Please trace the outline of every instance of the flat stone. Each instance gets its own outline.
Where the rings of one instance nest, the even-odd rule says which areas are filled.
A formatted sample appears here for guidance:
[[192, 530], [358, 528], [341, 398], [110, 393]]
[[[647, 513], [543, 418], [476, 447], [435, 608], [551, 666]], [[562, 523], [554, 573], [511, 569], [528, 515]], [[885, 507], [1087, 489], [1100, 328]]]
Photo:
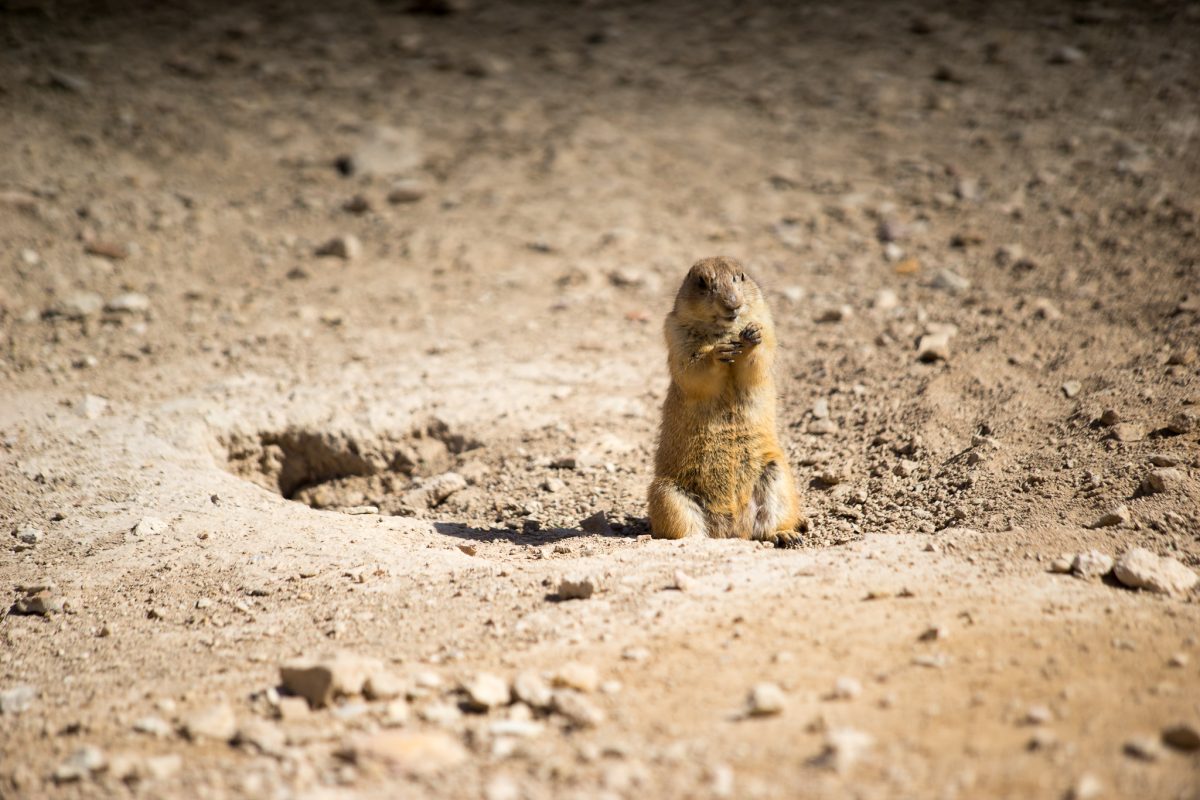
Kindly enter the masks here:
[[365, 658], [344, 652], [317, 660], [293, 660], [282, 665], [280, 669], [281, 683], [288, 692], [306, 699], [313, 708], [325, 707], [336, 696], [351, 696], [361, 694], [369, 677], [383, 668], [377, 659]]
[[1143, 494], [1152, 494], [1173, 492], [1182, 488], [1186, 481], [1185, 473], [1176, 468], [1158, 468], [1148, 473], [1143, 480], [1140, 487]]
[[605, 722], [606, 716], [602, 710], [586, 697], [577, 691], [569, 689], [561, 689], [554, 692], [552, 706], [553, 710], [562, 716], [575, 727], [584, 728], [594, 727]]
[[586, 693], [594, 692], [600, 684], [599, 674], [595, 667], [575, 661], [564, 663], [553, 675], [553, 683], [555, 687], [572, 689]]
[[549, 685], [535, 672], [527, 670], [517, 674], [513, 683], [513, 693], [517, 699], [536, 709], [545, 709], [551, 706], [553, 699], [553, 693]]
[[1145, 430], [1139, 425], [1132, 423], [1117, 423], [1112, 426], [1106, 438], [1121, 442], [1134, 442], [1143, 440], [1145, 437]]
[[38, 695], [38, 690], [32, 685], [19, 685], [0, 692], [0, 714], [15, 715], [22, 713], [30, 708]]
[[1123, 527], [1128, 526], [1133, 519], [1127, 505], [1121, 504], [1106, 512], [1099, 517], [1092, 523], [1091, 527], [1095, 528], [1112, 527]]
[[366, 698], [373, 701], [393, 699], [405, 694], [406, 688], [405, 682], [394, 674], [385, 670], [378, 670], [371, 673], [367, 678], [363, 687], [363, 693]]
[[322, 257], [334, 257], [349, 261], [355, 260], [361, 256], [363, 250], [361, 242], [356, 236], [348, 234], [332, 238], [316, 248], [315, 255]]
[[170, 725], [160, 717], [152, 716], [140, 718], [134, 721], [132, 727], [134, 731], [152, 736], [158, 738], [165, 738], [171, 735], [172, 729]]
[[66, 294], [47, 310], [47, 315], [63, 317], [69, 319], [82, 319], [96, 315], [103, 309], [104, 303], [103, 298], [98, 293], [87, 291], [82, 291]]
[[918, 342], [917, 351], [918, 360], [924, 362], [932, 362], [940, 360], [948, 360], [950, 356], [949, 336], [943, 333], [932, 333], [923, 335]]
[[500, 677], [490, 673], [482, 672], [477, 674], [461, 686], [462, 690], [466, 696], [466, 704], [469, 709], [477, 711], [488, 711], [494, 708], [506, 705], [511, 701], [511, 691], [507, 681]]
[[1192, 589], [1200, 580], [1200, 576], [1184, 565], [1171, 558], [1160, 557], [1143, 548], [1133, 548], [1119, 557], [1114, 565], [1114, 574], [1121, 583], [1132, 588], [1144, 589], [1152, 592], [1173, 595], [1183, 595]]
[[389, 730], [371, 735], [356, 742], [351, 749], [351, 754], [356, 763], [379, 762], [397, 772], [413, 776], [429, 776], [448, 770], [465, 762], [468, 758], [468, 752], [457, 739], [446, 733], [438, 731], [414, 732]]
[[90, 394], [87, 394], [75, 404], [74, 410], [77, 415], [85, 419], [92, 420], [99, 418], [105, 411], [108, 407], [109, 403], [105, 398]]
[[53, 771], [52, 778], [57, 783], [66, 783], [75, 782], [90, 777], [93, 773], [101, 771], [108, 764], [103, 751], [93, 745], [86, 745], [75, 749], [68, 758]]
[[865, 732], [850, 727], [840, 727], [829, 730], [826, 734], [823, 750], [815, 759], [818, 764], [839, 773], [849, 772], [871, 749], [875, 742], [874, 737]]
[[596, 535], [607, 536], [613, 535], [613, 530], [604, 511], [600, 511], [584, 519], [580, 522], [580, 526], [583, 531]]
[[147, 516], [139, 520], [130, 531], [135, 535], [140, 536], [147, 536], [160, 534], [164, 532], [168, 529], [168, 523], [160, 518], [152, 516]]
[[1082, 389], [1081, 381], [1071, 380], [1063, 383], [1061, 389], [1066, 398], [1070, 399], [1076, 397]]
[[223, 703], [193, 712], [183, 719], [182, 730], [185, 736], [191, 741], [210, 740], [228, 742], [236, 735], [238, 728], [236, 716], [230, 704]]
[[147, 312], [150, 307], [149, 298], [144, 294], [133, 292], [116, 295], [106, 303], [105, 310], [111, 313], [119, 313], [134, 314]]

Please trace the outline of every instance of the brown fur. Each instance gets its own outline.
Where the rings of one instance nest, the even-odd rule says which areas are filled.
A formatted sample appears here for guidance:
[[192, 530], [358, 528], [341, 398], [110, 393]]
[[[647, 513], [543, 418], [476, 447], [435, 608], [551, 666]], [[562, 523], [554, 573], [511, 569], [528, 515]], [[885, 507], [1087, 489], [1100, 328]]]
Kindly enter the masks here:
[[653, 536], [672, 539], [700, 533], [716, 538], [747, 538], [773, 541], [782, 546], [797, 543], [797, 531], [807, 529], [788, 462], [776, 434], [776, 394], [772, 369], [776, 347], [775, 329], [761, 289], [733, 258], [719, 257], [697, 261], [685, 278], [665, 323], [671, 381], [664, 405], [653, 481], [649, 493], [649, 509]]

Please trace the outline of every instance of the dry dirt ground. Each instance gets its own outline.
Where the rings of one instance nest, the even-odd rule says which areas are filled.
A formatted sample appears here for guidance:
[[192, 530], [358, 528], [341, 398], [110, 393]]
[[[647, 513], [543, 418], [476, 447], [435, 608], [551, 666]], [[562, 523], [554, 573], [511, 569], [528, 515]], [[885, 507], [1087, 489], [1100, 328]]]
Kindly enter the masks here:
[[[1200, 798], [1200, 756], [1183, 741], [1200, 721], [1200, 596], [1195, 588], [1167, 595], [1051, 571], [1056, 558], [1093, 549], [1113, 558], [1136, 546], [1200, 568], [1200, 5], [1179, 2], [886, 4], [309, 2], [196, 3], [0, 3], [0, 579], [0, 769], [0, 797], [381, 797]], [[714, 253], [740, 257], [768, 291], [780, 335], [781, 432], [814, 523], [805, 548], [779, 551], [742, 542], [649, 540], [644, 501], [666, 375], [660, 322], [688, 265]], [[280, 688], [282, 663], [334, 654], [376, 661], [374, 700], [353, 693], [307, 713]], [[461, 686], [481, 673], [523, 682], [522, 701], [476, 712]], [[747, 716], [747, 693], [767, 681], [783, 696], [778, 713]], [[919, 361], [918, 341], [925, 333], [948, 334], [949, 357]], [[589, 599], [562, 599], [560, 581], [571, 574], [596, 584]], [[1121, 504], [1117, 525], [1092, 524]]]

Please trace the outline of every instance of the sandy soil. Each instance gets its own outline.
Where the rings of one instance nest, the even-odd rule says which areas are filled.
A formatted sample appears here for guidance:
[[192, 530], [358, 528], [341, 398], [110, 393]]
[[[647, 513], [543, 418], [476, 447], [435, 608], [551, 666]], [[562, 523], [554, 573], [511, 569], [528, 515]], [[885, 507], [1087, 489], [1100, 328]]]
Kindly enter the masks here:
[[[884, 4], [590, 3], [102, 4], [0, 4], [0, 581], [12, 612], [0, 619], [0, 797], [812, 797], [1200, 797], [1200, 756], [1169, 729], [1200, 725], [1200, 592], [1133, 591], [1114, 578], [1058, 574], [1055, 560], [1093, 549], [1113, 558], [1139, 546], [1195, 571], [1200, 562], [1200, 14], [1195, 4]], [[803, 549], [775, 550], [744, 542], [649, 540], [644, 501], [666, 375], [660, 323], [689, 264], [714, 253], [740, 257], [767, 291], [778, 325], [782, 435], [814, 525]], [[343, 653], [396, 686], [302, 713], [281, 687], [281, 664]], [[555, 684], [554, 695], [476, 711], [462, 687], [481, 673]], [[776, 714], [747, 715], [747, 693], [767, 682], [783, 696]], [[928, 331], [950, 333], [948, 358], [920, 361], [917, 343]], [[586, 600], [560, 596], [567, 575], [596, 584]], [[1118, 525], [1093, 523], [1124, 504]]]

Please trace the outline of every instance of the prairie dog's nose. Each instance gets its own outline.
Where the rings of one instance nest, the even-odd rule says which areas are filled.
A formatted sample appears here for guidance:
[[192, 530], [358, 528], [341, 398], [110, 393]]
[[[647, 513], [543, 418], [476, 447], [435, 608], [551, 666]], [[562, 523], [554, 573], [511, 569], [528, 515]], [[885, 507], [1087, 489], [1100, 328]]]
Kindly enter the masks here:
[[744, 308], [744, 302], [740, 294], [736, 292], [728, 292], [721, 295], [721, 303], [730, 315], [737, 316]]

